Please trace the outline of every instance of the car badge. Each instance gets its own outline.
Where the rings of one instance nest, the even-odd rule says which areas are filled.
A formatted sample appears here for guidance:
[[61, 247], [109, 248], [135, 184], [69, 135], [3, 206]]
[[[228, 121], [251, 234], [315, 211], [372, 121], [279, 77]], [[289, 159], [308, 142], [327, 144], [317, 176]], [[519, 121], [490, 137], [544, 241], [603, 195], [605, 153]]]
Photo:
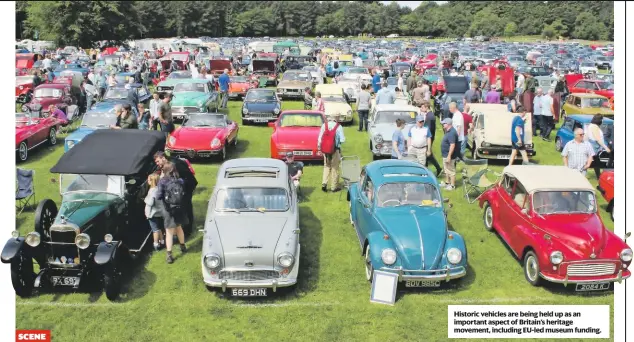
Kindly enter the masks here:
[[254, 265], [253, 261], [249, 260], [245, 261], [245, 266], [249, 267], [253, 267]]
[[61, 263], [66, 263], [67, 259], [65, 256], [62, 256], [61, 259]]
[[79, 257], [75, 257], [77, 258], [74, 258], [74, 264], [79, 264], [80, 262], [80, 261]]
[[60, 259], [59, 258], [55, 258], [55, 263], [60, 263]]
[[593, 259], [597, 258], [596, 257], [596, 256], [593, 252], [591, 255], [590, 253], [590, 258]]

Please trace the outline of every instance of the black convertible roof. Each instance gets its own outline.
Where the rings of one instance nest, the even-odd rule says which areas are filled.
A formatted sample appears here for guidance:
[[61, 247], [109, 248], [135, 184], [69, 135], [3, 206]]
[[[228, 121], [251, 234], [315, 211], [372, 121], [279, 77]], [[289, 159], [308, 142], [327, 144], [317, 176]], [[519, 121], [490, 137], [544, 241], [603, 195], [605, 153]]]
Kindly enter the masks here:
[[72, 174], [135, 175], [143, 171], [149, 163], [153, 162], [153, 153], [164, 150], [165, 140], [165, 134], [155, 131], [131, 129], [117, 130], [103, 129], [98, 130], [87, 136], [79, 143], [63, 155], [54, 167], [49, 170], [53, 173]]
[[469, 88], [469, 84], [466, 78], [462, 76], [442, 76], [445, 84], [446, 93], [465, 93]]

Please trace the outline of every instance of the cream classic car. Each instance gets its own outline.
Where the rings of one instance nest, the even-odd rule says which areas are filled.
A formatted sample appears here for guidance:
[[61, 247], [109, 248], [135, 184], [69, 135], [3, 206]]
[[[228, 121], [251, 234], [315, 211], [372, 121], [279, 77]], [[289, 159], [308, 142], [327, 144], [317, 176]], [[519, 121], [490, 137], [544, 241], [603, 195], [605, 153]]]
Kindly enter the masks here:
[[347, 123], [352, 123], [353, 118], [352, 109], [348, 102], [348, 98], [341, 86], [337, 84], [320, 84], [315, 87], [315, 93], [320, 93], [324, 101], [325, 113], [326, 117], [329, 118], [333, 117], [337, 119], [337, 121]]
[[405, 121], [406, 125], [402, 132], [406, 138], [410, 129], [415, 123], [415, 119], [420, 113], [420, 109], [416, 106], [397, 104], [381, 104], [379, 105], [374, 105], [370, 111], [368, 122], [368, 130], [370, 142], [370, 149], [373, 155], [373, 159], [375, 160], [381, 157], [390, 157], [392, 152], [392, 135], [396, 128], [395, 123], [397, 119], [401, 119]]
[[[489, 159], [509, 159], [512, 151], [511, 138], [511, 127], [513, 118], [519, 114], [509, 112], [507, 105], [501, 104], [493, 104], [473, 103], [469, 105], [469, 113], [473, 119], [473, 128], [468, 137], [468, 144], [472, 152], [472, 159], [486, 158]], [[524, 133], [526, 150], [529, 157], [536, 155], [532, 139], [532, 126], [531, 115], [526, 115], [525, 120], [525, 129]], [[518, 154], [518, 159], [522, 156]]]
[[312, 88], [313, 85], [312, 78], [309, 72], [302, 70], [289, 70], [284, 73], [280, 82], [278, 83], [276, 92], [279, 98], [284, 99], [288, 98], [303, 99], [304, 97], [305, 88]]
[[348, 99], [352, 101], [356, 101], [358, 94], [360, 91], [361, 84], [361, 80], [359, 76], [354, 74], [344, 73], [346, 74], [342, 74], [336, 84], [342, 87], [344, 91], [348, 97]]

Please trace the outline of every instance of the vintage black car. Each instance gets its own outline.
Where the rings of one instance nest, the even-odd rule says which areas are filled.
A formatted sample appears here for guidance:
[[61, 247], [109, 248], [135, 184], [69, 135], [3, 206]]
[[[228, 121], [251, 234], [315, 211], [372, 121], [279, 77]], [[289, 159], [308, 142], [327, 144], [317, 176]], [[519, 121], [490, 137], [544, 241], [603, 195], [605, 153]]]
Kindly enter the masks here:
[[[74, 290], [81, 290], [95, 284], [102, 286], [108, 299], [115, 300], [120, 294], [122, 275], [131, 269], [129, 266], [150, 239], [151, 231], [144, 214], [144, 198], [147, 193], [147, 177], [157, 169], [152, 157], [155, 152], [164, 150], [165, 137], [161, 132], [141, 130], [98, 130], [64, 154], [50, 172], [60, 174], [59, 185], [62, 199], [59, 211], [53, 199], [43, 199], [35, 210], [35, 230], [22, 237], [16, 230], [2, 249], [1, 262], [10, 264], [12, 281], [16, 294], [21, 297], [29, 297], [35, 289], [42, 291], [64, 288]], [[39, 266], [39, 272], [35, 275], [33, 259]]]

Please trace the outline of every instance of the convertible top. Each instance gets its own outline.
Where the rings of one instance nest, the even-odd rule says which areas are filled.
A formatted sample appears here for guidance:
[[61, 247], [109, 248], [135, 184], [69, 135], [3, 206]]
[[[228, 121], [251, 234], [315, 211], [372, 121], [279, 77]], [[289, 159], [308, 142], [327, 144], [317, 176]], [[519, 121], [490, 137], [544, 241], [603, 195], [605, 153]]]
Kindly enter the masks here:
[[143, 171], [152, 160], [155, 152], [164, 150], [165, 140], [165, 134], [155, 131], [130, 129], [122, 130], [105, 130], [98, 130], [87, 136], [79, 143], [63, 155], [50, 172], [64, 174], [126, 175], [134, 175]]

